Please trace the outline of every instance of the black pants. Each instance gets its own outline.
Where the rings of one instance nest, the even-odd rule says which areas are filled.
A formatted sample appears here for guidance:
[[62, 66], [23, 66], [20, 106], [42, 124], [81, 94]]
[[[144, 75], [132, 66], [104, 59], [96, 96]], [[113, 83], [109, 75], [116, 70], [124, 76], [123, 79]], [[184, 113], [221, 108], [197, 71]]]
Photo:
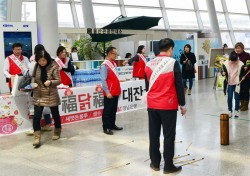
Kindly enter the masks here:
[[113, 98], [112, 99], [108, 99], [105, 95], [104, 100], [104, 108], [102, 116], [103, 128], [104, 129], [113, 129], [114, 125], [115, 127], [116, 115], [118, 103], [118, 100], [119, 96], [113, 96]]
[[250, 82], [250, 78], [245, 78], [245, 80], [241, 82], [240, 87], [240, 100], [249, 100], [249, 94]]
[[160, 146], [160, 140], [161, 126], [163, 127], [164, 143], [164, 149], [163, 156], [165, 163], [164, 169], [170, 169], [173, 167], [174, 147], [176, 128], [177, 111], [175, 110], [148, 110], [149, 122], [149, 134], [150, 144], [149, 148], [150, 158], [153, 165], [157, 167], [160, 166], [161, 159]]
[[[34, 131], [40, 131], [41, 129], [40, 121], [41, 119], [44, 107], [42, 106], [38, 106], [34, 105], [34, 110], [33, 127]], [[53, 119], [54, 117], [54, 122], [55, 128], [61, 128], [61, 122], [58, 106], [53, 106], [55, 107], [50, 107], [51, 112]]]

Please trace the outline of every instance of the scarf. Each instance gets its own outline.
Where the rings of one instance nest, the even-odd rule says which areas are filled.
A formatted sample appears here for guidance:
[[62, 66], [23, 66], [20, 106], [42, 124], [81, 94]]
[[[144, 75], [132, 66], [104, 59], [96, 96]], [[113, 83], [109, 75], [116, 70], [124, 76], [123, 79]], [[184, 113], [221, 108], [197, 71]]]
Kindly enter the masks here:
[[46, 69], [47, 65], [46, 66], [42, 66], [44, 67], [40, 66], [41, 70], [41, 80], [43, 84], [47, 81], [47, 73]]

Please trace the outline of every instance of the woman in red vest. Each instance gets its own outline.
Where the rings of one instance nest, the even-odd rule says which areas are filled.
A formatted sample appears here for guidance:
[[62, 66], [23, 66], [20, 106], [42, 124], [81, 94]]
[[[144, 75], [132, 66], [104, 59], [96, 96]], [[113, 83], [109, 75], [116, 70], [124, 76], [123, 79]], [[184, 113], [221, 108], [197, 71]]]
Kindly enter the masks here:
[[74, 69], [70, 60], [70, 58], [66, 57], [66, 48], [62, 46], [59, 46], [57, 50], [57, 58], [55, 60], [57, 63], [59, 67], [61, 80], [61, 83], [70, 87], [72, 87], [73, 83], [71, 73]]
[[132, 65], [133, 63], [133, 77], [135, 78], [144, 79], [145, 69], [146, 63], [146, 59], [144, 55], [146, 50], [145, 51], [145, 47], [144, 45], [140, 45], [138, 48], [137, 53], [134, 57], [128, 60], [129, 65]]

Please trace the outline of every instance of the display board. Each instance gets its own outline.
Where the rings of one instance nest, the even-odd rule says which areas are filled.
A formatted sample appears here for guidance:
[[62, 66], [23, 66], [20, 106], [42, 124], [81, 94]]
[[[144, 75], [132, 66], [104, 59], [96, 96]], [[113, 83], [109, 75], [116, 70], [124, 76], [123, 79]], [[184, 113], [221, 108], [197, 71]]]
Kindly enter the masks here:
[[229, 59], [229, 56], [232, 51], [234, 51], [234, 48], [227, 48], [223, 50], [224, 49], [216, 48], [211, 48], [209, 54], [209, 67], [212, 68], [222, 68], [222, 64], [227, 60]]

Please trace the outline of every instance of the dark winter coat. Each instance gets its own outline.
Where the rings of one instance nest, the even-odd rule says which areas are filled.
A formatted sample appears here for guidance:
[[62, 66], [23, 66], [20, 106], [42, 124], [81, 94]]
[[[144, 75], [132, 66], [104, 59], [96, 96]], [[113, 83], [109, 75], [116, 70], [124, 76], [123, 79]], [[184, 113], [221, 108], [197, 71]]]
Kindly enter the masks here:
[[194, 69], [189, 71], [189, 69], [187, 72], [186, 67], [186, 63], [183, 62], [187, 59], [189, 59], [190, 60], [192, 65], [194, 66], [192, 67], [195, 67], [196, 59], [195, 55], [193, 54], [195, 53], [190, 52], [189, 53], [181, 54], [180, 60], [180, 64], [182, 64], [182, 75], [183, 79], [195, 78], [195, 76]]
[[47, 75], [48, 80], [50, 80], [52, 84], [51, 85], [47, 87], [42, 83], [41, 78], [41, 70], [40, 66], [35, 66], [32, 77], [32, 83], [37, 83], [38, 85], [38, 87], [33, 90], [33, 104], [39, 106], [52, 107], [60, 105], [60, 100], [57, 88], [57, 86], [61, 83], [59, 71], [57, 63], [54, 61], [52, 61], [52, 63], [46, 67]]

